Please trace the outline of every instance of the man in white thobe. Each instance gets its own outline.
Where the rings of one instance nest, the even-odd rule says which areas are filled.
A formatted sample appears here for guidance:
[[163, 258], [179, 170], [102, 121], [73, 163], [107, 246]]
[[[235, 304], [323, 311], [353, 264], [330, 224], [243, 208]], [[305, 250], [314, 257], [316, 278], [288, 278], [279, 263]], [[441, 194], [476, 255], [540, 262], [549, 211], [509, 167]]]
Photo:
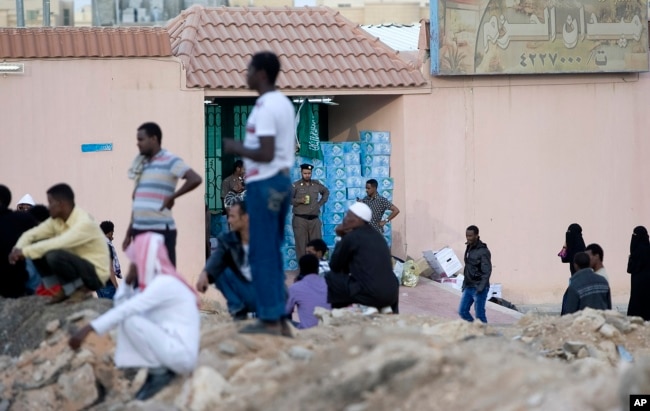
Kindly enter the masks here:
[[154, 233], [146, 233], [137, 237], [126, 252], [132, 262], [124, 286], [119, 287], [114, 299], [115, 307], [105, 313], [77, 332], [70, 338], [69, 345], [74, 349], [78, 349], [85, 338], [92, 330], [101, 336], [114, 328], [118, 328], [115, 356], [115, 365], [120, 368], [143, 367], [149, 368], [145, 383], [134, 398], [145, 401], [163, 388], [178, 374], [188, 374], [195, 369], [198, 356], [200, 337], [200, 321], [197, 296], [195, 292], [176, 271], [167, 254], [164, 244], [164, 236]]

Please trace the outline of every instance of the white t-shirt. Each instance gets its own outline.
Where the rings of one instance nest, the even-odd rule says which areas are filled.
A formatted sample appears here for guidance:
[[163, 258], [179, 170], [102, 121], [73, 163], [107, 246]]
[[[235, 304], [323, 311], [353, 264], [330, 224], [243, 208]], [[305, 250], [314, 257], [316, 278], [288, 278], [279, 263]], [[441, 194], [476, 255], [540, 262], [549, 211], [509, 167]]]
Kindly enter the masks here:
[[264, 180], [274, 176], [282, 169], [289, 169], [293, 166], [295, 159], [295, 111], [293, 105], [289, 99], [278, 91], [271, 91], [260, 96], [256, 101], [255, 106], [248, 118], [244, 143], [244, 147], [251, 149], [259, 149], [259, 137], [275, 137], [275, 153], [272, 161], [268, 163], [261, 163], [245, 158], [246, 183]]
[[241, 273], [248, 281], [252, 281], [252, 274], [248, 256], [249, 256], [249, 245], [247, 244], [243, 244], [244, 255], [244, 259], [243, 263], [240, 268]]

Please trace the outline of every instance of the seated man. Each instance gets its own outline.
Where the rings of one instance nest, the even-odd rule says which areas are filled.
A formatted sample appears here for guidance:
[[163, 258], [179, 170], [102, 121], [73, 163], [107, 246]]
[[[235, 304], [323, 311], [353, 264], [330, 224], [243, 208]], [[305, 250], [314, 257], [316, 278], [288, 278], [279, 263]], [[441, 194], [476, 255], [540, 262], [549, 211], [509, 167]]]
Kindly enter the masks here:
[[336, 245], [330, 260], [331, 271], [324, 275], [328, 286], [328, 302], [335, 308], [345, 307], [355, 303], [375, 308], [386, 313], [391, 308], [393, 313], [398, 313], [399, 283], [393, 271], [390, 251], [386, 242], [382, 235], [370, 225], [372, 213], [369, 206], [359, 202], [351, 205], [342, 223], [336, 227], [336, 234], [342, 238]]
[[147, 232], [136, 237], [125, 252], [132, 262], [125, 283], [118, 289], [114, 299], [115, 307], [94, 320], [71, 336], [69, 344], [72, 349], [78, 349], [91, 330], [102, 336], [113, 328], [118, 328], [114, 362], [116, 366], [121, 368], [144, 367], [148, 368], [148, 374], [144, 384], [134, 398], [140, 400], [146, 400], [154, 395], [168, 384], [177, 373], [188, 374], [195, 369], [198, 357], [200, 337], [200, 320], [198, 295], [176, 270], [168, 256], [164, 243], [164, 236], [157, 233]]
[[213, 283], [222, 293], [227, 301], [228, 310], [235, 320], [246, 320], [249, 312], [255, 313], [256, 309], [255, 299], [250, 266], [248, 262], [249, 246], [249, 219], [245, 202], [236, 202], [228, 209], [228, 221], [231, 231], [220, 234], [217, 239], [217, 249], [212, 253], [198, 279], [196, 289], [203, 294], [207, 290], [209, 283]]
[[11, 203], [11, 191], [5, 185], [0, 185], [0, 297], [7, 298], [15, 298], [23, 296], [27, 293], [28, 272], [25, 264], [22, 260], [16, 264], [10, 264], [8, 259], [13, 246], [21, 235], [26, 231], [34, 227], [36, 222], [29, 213], [12, 211], [9, 207]]
[[121, 268], [117, 254], [112, 242], [114, 234], [114, 224], [110, 221], [104, 221], [99, 225], [106, 238], [107, 244], [109, 251], [111, 263], [110, 268], [110, 276], [103, 288], [97, 290], [97, 294], [98, 298], [114, 299], [113, 298], [119, 285], [117, 278], [122, 278], [121, 273]]
[[323, 277], [326, 272], [330, 271], [329, 263], [325, 257], [328, 251], [328, 248], [324, 240], [320, 239], [315, 239], [308, 242], [306, 248], [306, 253], [314, 255], [318, 258], [319, 262], [319, 268], [318, 272]]
[[47, 190], [50, 218], [22, 235], [18, 240], [9, 257], [9, 261], [14, 264], [26, 258], [32, 259], [47, 289], [60, 284], [61, 288], [49, 303], [59, 302], [75, 295], [74, 300], [80, 300], [88, 296], [88, 291], [94, 291], [102, 287], [109, 277], [109, 253], [103, 233], [88, 213], [75, 205], [73, 190], [66, 184], [58, 184]]
[[588, 307], [595, 309], [607, 310], [612, 308], [610, 290], [608, 282], [604, 277], [595, 273], [590, 267], [590, 258], [588, 254], [584, 252], [579, 252], [574, 257], [573, 263], [576, 271], [571, 275], [569, 286], [564, 294], [562, 306], [561, 315], [574, 313]]
[[306, 254], [299, 259], [300, 276], [303, 276], [289, 287], [289, 297], [286, 306], [286, 312], [290, 317], [297, 305], [300, 323], [296, 326], [300, 329], [310, 328], [318, 325], [318, 321], [314, 314], [315, 307], [322, 307], [329, 310], [332, 307], [327, 302], [327, 285], [324, 279], [318, 275], [319, 259], [315, 256], [310, 254]]

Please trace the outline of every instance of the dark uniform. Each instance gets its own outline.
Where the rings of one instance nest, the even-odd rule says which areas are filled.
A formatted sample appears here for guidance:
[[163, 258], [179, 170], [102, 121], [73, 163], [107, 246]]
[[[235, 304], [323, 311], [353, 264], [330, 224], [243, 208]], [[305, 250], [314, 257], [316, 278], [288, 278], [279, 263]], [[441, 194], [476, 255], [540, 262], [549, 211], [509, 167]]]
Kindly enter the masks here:
[[[298, 259], [304, 255], [307, 243], [312, 240], [322, 238], [322, 224], [319, 216], [322, 205], [328, 200], [329, 194], [329, 190], [317, 180], [312, 180], [308, 182], [301, 179], [293, 183], [292, 196], [293, 214], [292, 225], [294, 233], [296, 253]], [[307, 164], [301, 164], [301, 170], [307, 169], [312, 170], [314, 166]], [[303, 204], [303, 200], [305, 196], [309, 196], [309, 200], [308, 204]]]

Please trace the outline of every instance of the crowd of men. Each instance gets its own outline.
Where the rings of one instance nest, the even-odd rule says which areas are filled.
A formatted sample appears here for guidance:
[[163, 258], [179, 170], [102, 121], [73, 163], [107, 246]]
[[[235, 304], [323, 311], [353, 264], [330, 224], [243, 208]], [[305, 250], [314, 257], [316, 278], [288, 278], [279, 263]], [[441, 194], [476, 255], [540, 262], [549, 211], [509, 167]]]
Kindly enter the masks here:
[[[205, 293], [211, 283], [223, 293], [234, 321], [256, 317], [239, 328], [239, 332], [292, 337], [292, 325], [302, 329], [317, 325], [314, 308], [340, 308], [358, 304], [383, 313], [399, 313], [399, 282], [394, 273], [390, 249], [383, 236], [384, 225], [399, 213], [397, 207], [377, 193], [377, 180], [367, 181], [366, 196], [350, 206], [336, 232], [339, 240], [330, 254], [321, 234], [320, 209], [328, 199], [329, 189], [311, 178], [312, 165], [303, 164], [301, 180], [292, 183], [288, 177], [295, 155], [295, 112], [291, 101], [274, 87], [281, 66], [276, 55], [268, 51], [254, 54], [247, 70], [248, 87], [260, 94], [248, 119], [244, 141], [224, 140], [224, 151], [244, 158], [235, 164], [233, 175], [224, 181], [229, 230], [219, 235], [216, 250], [209, 257], [194, 287], [176, 270], [176, 225], [171, 211], [176, 199], [200, 186], [202, 178], [180, 158], [162, 147], [162, 131], [156, 123], [144, 123], [135, 132], [139, 151], [128, 172], [134, 183], [131, 217], [122, 246], [130, 261], [123, 283], [117, 281], [124, 275], [112, 243], [115, 227], [109, 220], [99, 224], [75, 202], [74, 190], [66, 183], [55, 184], [46, 191], [48, 206], [37, 206], [29, 194], [18, 202], [16, 211], [11, 209], [11, 190], [0, 184], [0, 251], [5, 256], [0, 263], [3, 276], [0, 293], [4, 298], [35, 294], [40, 286], [50, 303], [81, 300], [96, 292], [99, 297], [112, 298], [115, 307], [72, 334], [68, 345], [77, 350], [90, 333], [104, 334], [113, 329], [118, 329], [114, 363], [119, 367], [147, 367], [147, 379], [135, 397], [144, 400], [156, 394], [178, 374], [189, 373], [196, 367], [199, 347], [200, 325], [198, 292]], [[465, 275], [459, 313], [464, 320], [473, 321], [469, 308], [474, 304], [477, 318], [486, 323], [485, 307], [492, 267], [490, 250], [481, 240], [476, 225], [466, 230]], [[612, 308], [606, 279], [588, 270], [592, 260], [583, 252], [574, 255], [575, 273], [565, 297], [566, 312], [589, 306]], [[284, 239], [285, 219], [291, 203], [300, 270], [293, 285], [286, 287], [280, 248]], [[585, 284], [590, 284], [592, 292], [585, 294]], [[292, 321], [296, 309], [299, 321]]]

